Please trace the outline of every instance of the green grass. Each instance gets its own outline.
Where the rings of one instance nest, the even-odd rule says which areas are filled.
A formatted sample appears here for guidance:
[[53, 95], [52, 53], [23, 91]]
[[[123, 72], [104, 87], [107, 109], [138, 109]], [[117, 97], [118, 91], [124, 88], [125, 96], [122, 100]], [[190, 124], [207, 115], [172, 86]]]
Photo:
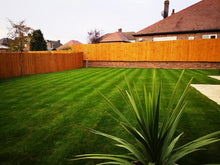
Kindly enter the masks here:
[[[103, 100], [94, 90], [94, 87], [98, 89], [120, 108], [129, 119], [131, 116], [126, 109], [115, 87], [116, 84], [125, 89], [124, 73], [130, 81], [135, 81], [137, 86], [141, 91], [143, 83], [151, 90], [153, 69], [98, 68], [87, 68], [55, 73], [34, 75], [21, 78], [15, 78], [0, 80], [0, 164], [59, 164], [92, 165], [97, 161], [90, 161], [68, 162], [67, 160], [77, 154], [92, 153], [122, 153], [125, 151], [116, 149], [109, 140], [86, 131], [76, 126], [77, 125], [91, 128], [109, 133], [118, 136], [125, 137], [130, 141], [134, 140], [122, 130], [108, 114], [114, 115]], [[189, 102], [179, 127], [179, 132], [183, 131], [184, 135], [182, 139], [182, 143], [192, 140], [206, 134], [219, 130], [220, 126], [220, 106], [215, 103], [194, 89], [192, 89], [188, 98]], [[205, 148], [209, 150], [200, 151], [184, 158], [179, 163], [181, 165], [198, 165], [208, 163], [220, 163], [220, 144], [216, 143]], [[156, 70], [158, 83], [161, 75], [163, 79], [161, 115], [163, 116], [170, 94], [182, 70], [160, 69]], [[218, 75], [218, 70], [186, 70], [183, 78], [183, 82], [180, 87], [181, 91], [191, 77], [194, 77], [193, 83], [208, 84], [220, 84], [220, 81], [207, 77], [207, 75]]]

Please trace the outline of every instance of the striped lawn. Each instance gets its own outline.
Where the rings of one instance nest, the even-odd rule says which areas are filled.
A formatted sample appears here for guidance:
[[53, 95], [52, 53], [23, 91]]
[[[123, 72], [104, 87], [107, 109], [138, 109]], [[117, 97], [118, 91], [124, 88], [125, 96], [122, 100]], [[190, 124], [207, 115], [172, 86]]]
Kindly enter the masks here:
[[[96, 163], [96, 161], [90, 161], [70, 162], [66, 160], [77, 154], [90, 153], [124, 153], [124, 150], [119, 150], [115, 148], [109, 140], [90, 133], [78, 127], [77, 125], [88, 127], [103, 131], [126, 138], [130, 141], [134, 140], [118, 126], [110, 116], [114, 116], [100, 96], [94, 91], [94, 87], [98, 89], [110, 99], [126, 116], [132, 120], [131, 116], [119, 96], [115, 86], [118, 85], [126, 90], [124, 75], [126, 75], [131, 82], [135, 82], [140, 91], [145, 83], [147, 88], [151, 90], [153, 70], [149, 69], [102, 68], [87, 68], [55, 73], [34, 75], [21, 78], [15, 78], [0, 80], [0, 164], [60, 164], [91, 165]], [[179, 132], [184, 131], [183, 143], [211, 132], [219, 130], [220, 126], [220, 106], [203, 95], [193, 88], [188, 98], [189, 103], [180, 125]], [[186, 157], [179, 162], [182, 165], [198, 165], [208, 163], [220, 163], [220, 144], [214, 144], [207, 147], [208, 151], [202, 151]], [[162, 118], [171, 92], [182, 70], [160, 69], [156, 70], [158, 82], [162, 76], [163, 81], [161, 114]], [[218, 75], [218, 70], [186, 70], [183, 80], [180, 87], [180, 92], [192, 76], [194, 78], [193, 83], [206, 84], [220, 84], [220, 81], [208, 77], [207, 75]], [[135, 124], [135, 121], [131, 121]]]

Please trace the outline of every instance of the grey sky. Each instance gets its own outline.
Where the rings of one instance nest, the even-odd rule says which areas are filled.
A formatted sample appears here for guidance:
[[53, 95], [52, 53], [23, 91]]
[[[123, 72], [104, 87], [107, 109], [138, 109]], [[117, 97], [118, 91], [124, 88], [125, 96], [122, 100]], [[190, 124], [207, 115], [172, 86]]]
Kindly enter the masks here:
[[[126, 31], [138, 31], [162, 19], [161, 12], [164, 6], [164, 0], [0, 0], [0, 38], [7, 37], [8, 27], [10, 27], [7, 18], [15, 22], [25, 19], [27, 25], [35, 29], [41, 29], [45, 39], [54, 40], [60, 40], [63, 44], [71, 40], [78, 40], [84, 43], [87, 43], [87, 32], [95, 28], [101, 30], [103, 34], [117, 31], [119, 27]], [[191, 5], [200, 1], [201, 0], [170, 0], [169, 15], [174, 7], [176, 12], [177, 12]]]

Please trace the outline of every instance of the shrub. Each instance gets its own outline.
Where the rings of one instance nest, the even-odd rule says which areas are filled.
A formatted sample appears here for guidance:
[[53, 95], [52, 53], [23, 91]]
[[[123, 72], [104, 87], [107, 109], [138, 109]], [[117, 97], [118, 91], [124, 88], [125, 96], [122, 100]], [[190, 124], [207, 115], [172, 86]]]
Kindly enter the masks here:
[[204, 146], [219, 141], [219, 139], [215, 137], [220, 134], [220, 131], [215, 132], [199, 138], [181, 146], [177, 147], [176, 144], [184, 133], [180, 133], [177, 137], [174, 136], [182, 115], [187, 105], [186, 97], [190, 90], [191, 79], [175, 105], [175, 98], [178, 97], [177, 93], [184, 71], [183, 71], [175, 87], [168, 104], [167, 113], [161, 127], [159, 126], [160, 116], [160, 106], [161, 82], [157, 89], [156, 82], [156, 77], [154, 72], [152, 89], [151, 93], [148, 93], [145, 86], [143, 87], [144, 98], [142, 99], [135, 85], [131, 86], [126, 78], [125, 79], [127, 83], [128, 89], [124, 91], [118, 87], [117, 87], [123, 99], [127, 104], [131, 112], [134, 116], [138, 124], [137, 128], [122, 114], [120, 110], [115, 107], [113, 103], [100, 92], [97, 89], [97, 91], [111, 108], [117, 115], [119, 119], [114, 119], [137, 141], [137, 145], [132, 144], [121, 138], [91, 129], [88, 129], [93, 133], [106, 137], [117, 142], [116, 146], [127, 150], [129, 152], [125, 155], [101, 154], [90, 154], [78, 155], [72, 160], [91, 159], [100, 159], [108, 161], [100, 164], [107, 164], [130, 165], [134, 164], [145, 165], [172, 165], [183, 157], [193, 152], [200, 150]]

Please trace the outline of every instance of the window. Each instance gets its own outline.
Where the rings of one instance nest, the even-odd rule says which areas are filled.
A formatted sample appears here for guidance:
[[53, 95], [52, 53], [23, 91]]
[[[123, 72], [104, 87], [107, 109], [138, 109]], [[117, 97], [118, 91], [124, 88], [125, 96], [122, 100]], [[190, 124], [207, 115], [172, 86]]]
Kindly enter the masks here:
[[155, 37], [154, 36], [153, 41], [166, 41], [173, 40], [177, 40], [177, 36], [172, 36], [168, 37]]
[[141, 38], [139, 38], [139, 42], [142, 42], [144, 40]]
[[189, 38], [188, 36], [188, 40], [194, 40], [196, 38], [194, 36], [190, 36]]
[[132, 43], [134, 43], [136, 41], [134, 40], [128, 40]]
[[206, 35], [202, 35], [202, 39], [216, 39], [217, 38], [217, 34], [210, 34]]

